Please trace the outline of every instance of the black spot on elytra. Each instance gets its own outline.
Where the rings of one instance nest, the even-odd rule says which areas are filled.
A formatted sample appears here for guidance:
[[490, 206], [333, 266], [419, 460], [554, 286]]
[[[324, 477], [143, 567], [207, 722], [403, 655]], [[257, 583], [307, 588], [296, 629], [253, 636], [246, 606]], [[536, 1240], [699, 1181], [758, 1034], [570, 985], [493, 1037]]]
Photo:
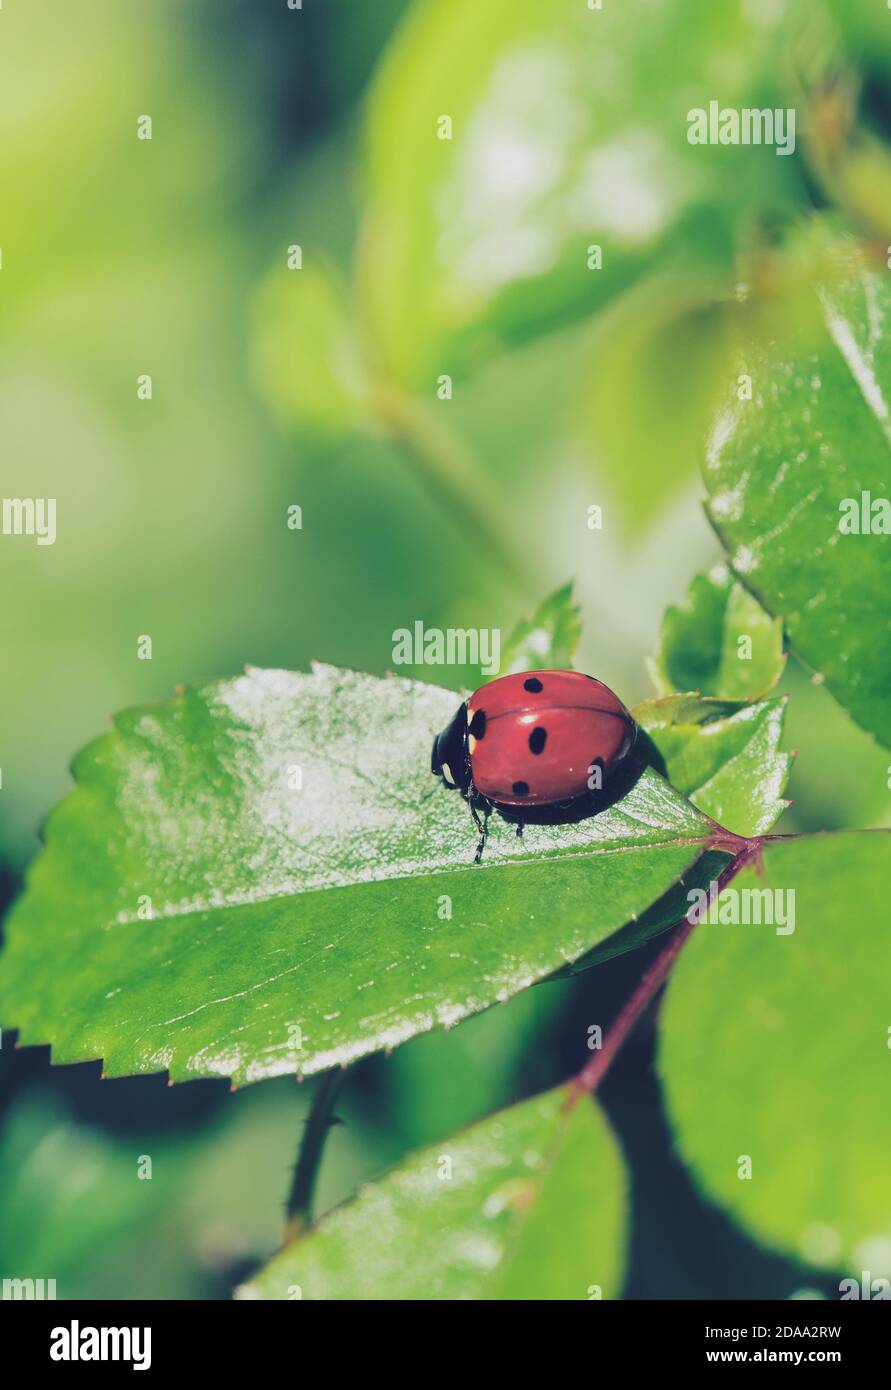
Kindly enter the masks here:
[[524, 781], [515, 781], [512, 786], [512, 791], [514, 795], [521, 796], [527, 795], [529, 791], [529, 785]]
[[547, 732], [545, 728], [541, 726], [537, 726], [531, 731], [528, 741], [530, 750], [533, 754], [537, 755], [541, 754], [544, 749], [547, 738]]
[[469, 726], [469, 733], [478, 741], [484, 738], [486, 730], [486, 716], [484, 710], [478, 709], [474, 713]]
[[524, 689], [532, 693], [540, 693], [543, 689], [543, 683], [536, 677], [530, 677], [524, 681]]

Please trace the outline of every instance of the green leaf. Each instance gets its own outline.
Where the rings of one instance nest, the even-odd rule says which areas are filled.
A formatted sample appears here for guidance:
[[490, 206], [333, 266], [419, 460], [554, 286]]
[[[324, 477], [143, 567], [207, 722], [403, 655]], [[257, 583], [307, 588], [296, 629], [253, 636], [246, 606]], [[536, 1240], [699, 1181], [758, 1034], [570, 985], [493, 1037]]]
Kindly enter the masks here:
[[540, 605], [532, 618], [521, 620], [511, 635], [501, 654], [500, 674], [538, 669], [571, 669], [581, 634], [580, 609], [573, 601], [571, 582], [556, 591]]
[[803, 323], [799, 312], [785, 314], [798, 328], [766, 342], [753, 341], [742, 353], [739, 372], [752, 377], [753, 399], [737, 400], [736, 386], [714, 429], [705, 475], [709, 513], [737, 574], [770, 612], [782, 616], [792, 646], [857, 721], [891, 748], [891, 537], [880, 533], [843, 534], [840, 527], [851, 507], [859, 519], [864, 497], [891, 500], [891, 337], [881, 330], [891, 304], [887, 270], [873, 271], [852, 245], [837, 256], [845, 278], [827, 278], [816, 294]]
[[788, 804], [782, 795], [791, 771], [792, 755], [781, 751], [786, 696], [738, 706], [682, 694], [642, 703], [632, 712], [655, 750], [654, 765], [706, 815], [739, 835], [751, 836], [769, 831]]
[[886, 751], [867, 734], [828, 693], [825, 687], [809, 680], [796, 661], [790, 666], [788, 683], [790, 697], [787, 714], [786, 739], [797, 751], [788, 791], [792, 801], [786, 829], [807, 832], [849, 828], [891, 828], [891, 797], [889, 793], [889, 759]]
[[586, 1299], [616, 1296], [621, 1285], [625, 1234], [625, 1183], [617, 1146], [599, 1110], [584, 1097], [567, 1113], [565, 1087], [500, 1111], [457, 1136], [412, 1156], [388, 1175], [362, 1189], [356, 1199], [331, 1213], [304, 1237], [291, 1244], [237, 1294], [240, 1298], [336, 1300]]
[[284, 264], [269, 271], [256, 293], [254, 307], [253, 366], [255, 379], [263, 396], [285, 423], [324, 436], [347, 433], [366, 424], [371, 416], [369, 389], [357, 336], [342, 294], [327, 266], [312, 261], [293, 271]]
[[657, 652], [647, 666], [660, 695], [692, 691], [727, 700], [755, 700], [764, 694], [778, 681], [785, 667], [782, 619], [772, 619], [740, 583], [736, 582], [725, 565], [718, 565], [707, 574], [696, 576], [691, 582], [685, 602], [679, 606], [669, 605], [663, 618]]
[[[717, 71], [724, 103], [743, 103], [756, 78], [762, 88], [779, 40], [771, 20], [753, 25], [744, 0], [704, 8], [697, 0], [648, 7], [644, 23], [633, 7], [611, 3], [594, 12], [578, 0], [428, 0], [413, 7], [390, 46], [371, 90], [366, 120], [368, 205], [358, 273], [364, 310], [389, 375], [404, 385], [434, 390], [437, 374], [462, 372], [513, 343], [604, 303], [668, 245], [687, 266], [729, 265], [736, 215], [791, 196], [797, 178], [788, 161], [751, 149], [689, 145], [687, 111], [712, 99]], [[602, 247], [602, 269], [588, 269], [589, 246]]]
[[[775, 925], [699, 923], [673, 972], [663, 1015], [661, 1065], [679, 1148], [707, 1194], [723, 1205], [753, 1236], [816, 1266], [891, 1276], [891, 1201], [887, 1180], [887, 1155], [891, 1147], [891, 1066], [887, 983], [891, 969], [891, 935], [888, 928], [887, 888], [891, 871], [891, 835], [880, 831], [832, 833], [768, 844], [763, 853], [764, 876], [753, 867], [743, 871], [730, 887], [741, 892], [781, 892], [780, 913], [795, 929], [779, 935]], [[738, 1166], [746, 1154], [752, 1161], [752, 1179], [738, 1177]], [[794, 891], [794, 916], [787, 912]]]
[[482, 867], [471, 864], [476, 838], [465, 802], [429, 775], [432, 738], [452, 717], [459, 697], [438, 687], [317, 666], [312, 674], [251, 670], [241, 677], [188, 689], [171, 703], [119, 715], [114, 733], [89, 746], [75, 761], [76, 790], [48, 819], [47, 844], [11, 917], [0, 967], [0, 1024], [18, 1027], [23, 1043], [51, 1043], [57, 1063], [104, 1057], [107, 1075], [168, 1070], [174, 1079], [220, 1074], [244, 1083], [283, 1073], [320, 1071], [477, 1013], [555, 971], [637, 916], [687, 870], [707, 844], [713, 826], [650, 768], [612, 805], [574, 824], [529, 824], [523, 840], [496, 814]]
[[[145, 1237], [146, 1229], [163, 1217], [164, 1202], [175, 1202], [183, 1185], [183, 1153], [177, 1153], [178, 1164], [170, 1164], [173, 1192], [168, 1183], [162, 1197], [161, 1184], [136, 1180], [138, 1150], [133, 1146], [114, 1142], [67, 1116], [58, 1098], [33, 1092], [13, 1105], [6, 1116], [0, 1151], [0, 1169], [5, 1197], [0, 1214], [0, 1235], [4, 1257], [4, 1275], [58, 1280], [58, 1298], [72, 1297], [81, 1277], [101, 1260], [107, 1248], [131, 1233]], [[153, 1149], [153, 1162], [160, 1158]]]
[[573, 423], [573, 444], [582, 457], [591, 464], [627, 534], [642, 533], [670, 500], [696, 477], [704, 437], [728, 374], [731, 345], [724, 307], [710, 298], [724, 287], [705, 285], [699, 277], [658, 274], [645, 278], [596, 316], [586, 346]]
[[[0, 1146], [0, 1245], [4, 1275], [55, 1278], [58, 1299], [171, 1298], [191, 1299], [217, 1295], [231, 1265], [277, 1249], [289, 1179], [285, 1158], [307, 1114], [310, 1087], [254, 1087], [230, 1099], [218, 1110], [173, 1129], [169, 1107], [162, 1119], [149, 1100], [139, 1112], [138, 1129], [112, 1137], [68, 1112], [57, 1094], [21, 1089], [5, 1113]], [[322, 1211], [342, 1200], [393, 1151], [346, 1106], [346, 1123], [331, 1133], [317, 1199]], [[138, 1180], [146, 1157], [152, 1158], [151, 1180]], [[12, 1063], [14, 1048], [3, 1048]]]
[[[752, 836], [768, 832], [789, 803], [782, 797], [794, 758], [780, 749], [786, 706], [786, 697], [750, 705], [710, 700], [691, 695], [677, 695], [640, 704], [632, 711], [642, 733], [638, 735], [637, 755], [646, 757], [705, 814], [721, 826], [739, 835]], [[692, 888], [707, 888], [727, 864], [729, 856], [718, 851], [707, 853], [661, 898], [636, 919], [559, 972], [561, 976], [576, 974], [642, 945], [681, 921], [688, 912], [690, 901], [687, 895]]]
[[729, 862], [730, 855], [719, 851], [708, 851], [696, 862], [667, 893], [644, 912], [576, 961], [567, 964], [550, 979], [566, 979], [632, 950], [636, 950], [657, 936], [682, 922], [690, 908], [689, 892], [694, 889], [706, 890]]

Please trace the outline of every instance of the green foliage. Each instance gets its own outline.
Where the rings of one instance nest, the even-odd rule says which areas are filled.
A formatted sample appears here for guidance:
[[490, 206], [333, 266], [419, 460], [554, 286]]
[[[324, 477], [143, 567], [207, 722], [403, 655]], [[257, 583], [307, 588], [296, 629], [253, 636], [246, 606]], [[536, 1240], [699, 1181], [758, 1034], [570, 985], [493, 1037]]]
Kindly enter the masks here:
[[571, 583], [557, 590], [539, 606], [532, 618], [520, 621], [502, 651], [500, 674], [537, 669], [568, 669], [572, 667], [581, 632], [580, 610], [573, 600], [573, 587]]
[[[163, 5], [143, 14], [136, 39], [133, 13], [111, 0], [94, 0], [86, 14], [4, 6], [0, 118], [10, 134], [0, 150], [0, 184], [10, 190], [2, 233], [4, 318], [1, 336], [0, 438], [11, 463], [4, 495], [56, 498], [59, 535], [51, 548], [0, 537], [0, 589], [18, 595], [0, 614], [0, 641], [17, 675], [0, 687], [3, 787], [0, 797], [0, 855], [20, 869], [37, 849], [36, 828], [64, 789], [70, 753], [122, 702], [161, 697], [184, 673], [236, 669], [245, 652], [276, 643], [276, 660], [296, 664], [313, 653], [281, 650], [283, 577], [273, 534], [279, 512], [275, 433], [248, 387], [245, 360], [247, 305], [257, 272], [249, 234], [233, 214], [233, 190], [250, 184], [264, 103], [234, 102], [221, 90], [204, 41], [196, 53], [182, 31], [191, 21], [183, 7]], [[137, 94], [151, 94], [155, 140], [136, 141]], [[145, 630], [158, 636], [152, 663], [134, 665], [135, 638]], [[232, 557], [262, 533], [240, 580], [230, 584]], [[153, 376], [153, 400], [137, 400], [137, 373]]]
[[788, 789], [792, 802], [785, 829], [811, 831], [849, 827], [877, 828], [891, 826], [891, 798], [889, 794], [889, 760], [887, 752], [836, 703], [823, 685], [813, 683], [796, 662], [791, 664], [786, 681], [789, 693], [786, 726], [787, 740], [797, 753]]
[[[398, 1049], [386, 1061], [386, 1070], [393, 1101], [393, 1120], [406, 1151], [435, 1142], [445, 1133], [460, 1129], [514, 1100], [522, 1081], [524, 1059], [532, 1039], [569, 1005], [567, 982], [557, 983], [552, 975], [540, 988], [524, 990], [506, 1002], [464, 1021], [460, 1028], [432, 1031], [413, 1040], [411, 1046]], [[623, 937], [624, 927], [609, 940]]]
[[791, 770], [792, 756], [781, 749], [786, 701], [780, 698], [739, 705], [687, 695], [676, 695], [639, 704], [633, 713], [655, 750], [654, 762], [672, 784], [713, 820], [737, 834], [751, 836], [769, 831], [788, 803], [781, 797]]
[[[607, 5], [595, 13], [573, 0], [499, 0], [482, 6], [474, 0], [429, 0], [413, 7], [390, 47], [372, 88], [367, 112], [367, 210], [359, 264], [363, 308], [389, 373], [404, 385], [432, 391], [439, 371], [461, 372], [499, 349], [604, 303], [667, 246], [679, 259], [728, 266], [735, 209], [744, 203], [766, 205], [787, 195], [790, 174], [737, 149], [732, 174], [720, 150], [688, 145], [685, 115], [695, 91], [708, 92], [718, 65], [724, 101], [741, 104], [773, 53], [776, 37], [767, 26], [752, 24], [743, 0], [705, 8], [696, 0], [649, 8], [645, 22], [628, 6]], [[588, 246], [602, 244], [603, 270], [588, 270]], [[451, 120], [451, 139], [437, 138], [441, 116]]]
[[707, 573], [695, 576], [683, 605], [669, 606], [663, 619], [657, 651], [648, 668], [660, 695], [696, 691], [717, 699], [746, 701], [760, 698], [779, 680], [785, 665], [782, 618], [771, 618], [741, 584], [735, 581], [724, 564]]
[[[288, 1183], [287, 1163], [310, 1088], [283, 1084], [252, 1088], [231, 1097], [216, 1115], [173, 1135], [152, 1125], [142, 1103], [124, 1133], [111, 1134], [76, 1115], [46, 1088], [24, 1090], [5, 1113], [0, 1148], [0, 1245], [4, 1275], [55, 1278], [57, 1298], [113, 1299], [156, 1296], [162, 1288], [169, 1298], [206, 1298], [209, 1277], [218, 1296], [227, 1293], [228, 1266], [249, 1256], [266, 1257], [280, 1244], [282, 1207]], [[346, 1122], [331, 1135], [319, 1187], [320, 1210], [346, 1198], [363, 1178], [391, 1160], [392, 1150], [347, 1107], [341, 1110]], [[117, 1086], [102, 1087], [111, 1099], [110, 1114], [115, 1115]]]
[[256, 294], [253, 341], [254, 371], [259, 388], [283, 421], [323, 436], [338, 435], [367, 425], [372, 417], [370, 391], [355, 326], [333, 272], [311, 260], [298, 272], [287, 268], [283, 261], [268, 273]]
[[656, 902], [636, 919], [629, 922], [622, 928], [576, 961], [565, 965], [558, 974], [558, 978], [570, 978], [627, 952], [635, 950], [681, 922], [689, 910], [690, 902], [688, 895], [691, 890], [707, 890], [710, 884], [730, 862], [730, 855], [719, 851], [708, 851]]
[[697, 859], [711, 832], [711, 823], [649, 768], [620, 800], [597, 815], [569, 825], [530, 824], [521, 842], [508, 822], [493, 815], [484, 864], [471, 865], [475, 837], [465, 803], [429, 776], [432, 736], [450, 719], [459, 697], [437, 687], [319, 667], [310, 675], [253, 670], [239, 678], [188, 689], [172, 703], [121, 715], [115, 733], [86, 748], [74, 764], [79, 789], [56, 809], [47, 826], [47, 846], [11, 919], [0, 975], [0, 1016], [26, 1043], [51, 1042], [58, 1063], [103, 1057], [108, 1075], [168, 1069], [174, 1079], [219, 1074], [243, 1083], [294, 1070], [311, 1073], [456, 1022], [518, 992], [585, 952], [648, 907]]
[[[791, 645], [855, 719], [891, 748], [891, 615], [886, 597], [891, 589], [891, 549], [886, 535], [860, 529], [863, 494], [874, 500], [891, 498], [888, 400], [891, 340], [882, 330], [890, 301], [886, 269], [875, 270], [851, 244], [838, 252], [834, 272], [816, 288], [808, 309], [789, 316], [789, 327], [773, 341], [754, 340], [741, 351], [739, 373], [751, 376], [753, 399], [738, 399], [736, 382], [712, 435], [705, 472], [710, 517], [726, 547], [733, 568], [770, 613], [782, 616]], [[841, 528], [850, 504], [855, 509], [859, 534], [845, 534]]]
[[[162, 5], [134, 42], [119, 6], [100, 0], [75, 22], [10, 9], [0, 105], [11, 119], [0, 172], [14, 190], [4, 222], [5, 349], [0, 434], [28, 489], [59, 499], [57, 546], [2, 542], [0, 565], [10, 593], [0, 636], [16, 678], [4, 686], [0, 840], [7, 860], [24, 861], [31, 826], [56, 796], [65, 754], [123, 700], [148, 701], [195, 672], [249, 670], [126, 713], [75, 761], [76, 790], [49, 817], [45, 848], [3, 930], [0, 1022], [62, 1063], [102, 1057], [107, 1073], [259, 1080], [370, 1060], [350, 1077], [319, 1185], [321, 1220], [244, 1286], [244, 1297], [369, 1298], [584, 1298], [621, 1292], [629, 1219], [621, 1161], [601, 1113], [586, 1097], [568, 1113], [565, 1087], [511, 1103], [561, 1077], [577, 1021], [641, 973], [742, 842], [771, 831], [788, 804], [784, 723], [801, 752], [785, 827], [806, 831], [891, 821], [886, 747], [891, 748], [888, 525], [867, 504], [891, 496], [888, 301], [891, 163], [885, 132], [891, 29], [872, 0], [648, 1], [589, 10], [583, 0], [433, 0], [327, 7], [218, 23]], [[732, 883], [734, 893], [796, 892], [796, 928], [699, 924], [679, 959], [659, 1025], [670, 1120], [691, 1180], [755, 1242], [824, 1271], [887, 1274], [891, 1211], [881, 1178], [889, 1133], [885, 834], [847, 833], [768, 841]], [[289, 1154], [314, 1087], [251, 1087], [200, 1131], [158, 1141], [108, 1134], [43, 1096], [12, 1104], [0, 1144], [0, 1247], [23, 1271], [58, 1274], [60, 1295], [117, 1293], [197, 1297], [277, 1247]], [[312, 654], [380, 672], [390, 630], [417, 617], [440, 627], [531, 611], [502, 649], [502, 671], [574, 664], [581, 628], [571, 585], [533, 604], [568, 572], [598, 621], [585, 650], [620, 693], [633, 688], [662, 586], [679, 593], [698, 568], [684, 600], [666, 611], [651, 668], [658, 697], [636, 705], [638, 777], [588, 819], [515, 828], [496, 813], [481, 868], [467, 806], [429, 776], [430, 743], [461, 697], [430, 685], [321, 666], [299, 675]], [[688, 145], [685, 112], [716, 94], [729, 106], [797, 107], [797, 152]], [[697, 462], [702, 468], [713, 535], [682, 499]], [[632, 1288], [649, 1261], [646, 1203], [634, 1215]], [[154, 142], [135, 143], [133, 92], [151, 92]], [[154, 661], [134, 668], [134, 637], [154, 634]], [[157, 1162], [153, 1184], [133, 1178], [137, 1147]], [[589, 501], [604, 503], [604, 532], [584, 530]], [[302, 269], [285, 267], [291, 238], [304, 246]], [[151, 403], [133, 390], [141, 372], [154, 378]], [[3, 1047], [0, 1092], [18, 1064]], [[653, 1191], [635, 1158], [630, 1188]], [[285, 525], [297, 501], [307, 528]]]
[[[794, 931], [782, 936], [773, 925], [701, 923], [691, 937], [672, 976], [663, 1017], [661, 1067], [679, 1148], [707, 1193], [753, 1235], [809, 1264], [837, 1271], [891, 1275], [891, 1207], [885, 1175], [885, 1157], [891, 1144], [891, 1079], [887, 980], [891, 964], [887, 914], [887, 886], [891, 869], [891, 836], [883, 832], [844, 832], [767, 845], [763, 853], [763, 875], [754, 867], [742, 871], [732, 887], [742, 892], [794, 894]], [[744, 1155], [752, 1158], [752, 1179], [737, 1176]]]
[[654, 751], [652, 761], [695, 805], [724, 827], [746, 837], [769, 831], [788, 804], [782, 796], [791, 771], [792, 756], [781, 749], [786, 699], [761, 697], [781, 678], [785, 665], [781, 619], [772, 619], [722, 564], [693, 578], [684, 604], [666, 608], [657, 650], [647, 667], [662, 698], [642, 702], [634, 712]]
[[567, 1113], [567, 1091], [563, 1087], [496, 1113], [468, 1130], [408, 1159], [392, 1173], [360, 1190], [356, 1198], [321, 1221], [310, 1234], [295, 1241], [238, 1292], [241, 1298], [335, 1300], [585, 1299], [616, 1296], [621, 1282], [625, 1246], [624, 1177], [617, 1147], [600, 1113], [585, 1096]]
[[699, 275], [656, 274], [639, 282], [595, 316], [584, 346], [575, 402], [572, 441], [584, 459], [591, 464], [615, 507], [614, 512], [629, 537], [645, 531], [697, 474], [703, 438], [728, 372], [731, 342], [726, 307], [713, 298], [722, 291]]
[[85, 1262], [99, 1263], [123, 1228], [138, 1229], [157, 1217], [164, 1201], [175, 1202], [182, 1184], [182, 1164], [178, 1170], [177, 1191], [160, 1194], [159, 1185], [136, 1180], [137, 1157], [124, 1146], [112, 1144], [97, 1133], [80, 1127], [45, 1095], [12, 1108], [0, 1147], [0, 1173], [4, 1198], [0, 1211], [0, 1239], [6, 1275], [15, 1271], [28, 1278], [40, 1271], [57, 1280], [57, 1297], [69, 1297]]

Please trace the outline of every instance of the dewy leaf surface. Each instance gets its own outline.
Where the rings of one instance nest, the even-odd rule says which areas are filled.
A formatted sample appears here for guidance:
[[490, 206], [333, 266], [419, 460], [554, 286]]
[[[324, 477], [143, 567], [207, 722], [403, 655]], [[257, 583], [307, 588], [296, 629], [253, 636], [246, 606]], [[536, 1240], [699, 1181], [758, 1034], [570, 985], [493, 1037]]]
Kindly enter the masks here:
[[407, 1159], [399, 1168], [360, 1190], [357, 1198], [325, 1217], [317, 1227], [285, 1249], [238, 1293], [238, 1297], [260, 1299], [347, 1300], [585, 1299], [615, 1297], [620, 1290], [625, 1246], [625, 1180], [617, 1146], [600, 1111], [584, 1098], [567, 1114], [564, 1087], [500, 1111], [460, 1134]]
[[[738, 399], [737, 378], [712, 434], [705, 473], [709, 513], [739, 577], [771, 613], [782, 616], [791, 644], [851, 715], [887, 747], [891, 745], [891, 535], [873, 528], [873, 504], [882, 498], [887, 513], [891, 499], [891, 333], [887, 330], [891, 292], [886, 269], [872, 270], [852, 251], [840, 275], [830, 276], [815, 293], [812, 313], [787, 316], [797, 326], [793, 334], [747, 344], [740, 356], [739, 373], [752, 378], [752, 400]], [[858, 533], [846, 534], [839, 528], [849, 509], [856, 511]]]
[[[891, 1276], [891, 1189], [888, 1182], [888, 1155], [891, 1150], [891, 1056], [889, 1052], [891, 953], [888, 894], [891, 877], [891, 833], [849, 831], [772, 843], [763, 850], [764, 875], [747, 868], [732, 883], [734, 891], [760, 895], [761, 925], [751, 898], [748, 925], [700, 921], [685, 947], [669, 983], [662, 1024], [661, 1067], [679, 1149], [707, 1194], [726, 1208], [751, 1235], [812, 1265], [857, 1275], [868, 1269], [874, 1278]], [[781, 893], [772, 923], [765, 924], [766, 893], [775, 905]], [[738, 1175], [745, 1157], [751, 1158], [751, 1178]]]
[[187, 690], [171, 703], [119, 715], [115, 732], [89, 746], [75, 761], [78, 789], [51, 814], [44, 850], [11, 917], [0, 967], [0, 1024], [18, 1028], [23, 1043], [51, 1043], [57, 1063], [103, 1057], [108, 1075], [168, 1069], [173, 1078], [220, 1075], [244, 1082], [293, 1071], [314, 1072], [462, 1020], [557, 970], [639, 915], [697, 860], [709, 838], [712, 824], [650, 768], [612, 805], [574, 824], [529, 824], [523, 840], [496, 814], [482, 867], [471, 865], [476, 838], [465, 803], [430, 776], [430, 746], [461, 698], [438, 687], [317, 666], [312, 675], [260, 670]]

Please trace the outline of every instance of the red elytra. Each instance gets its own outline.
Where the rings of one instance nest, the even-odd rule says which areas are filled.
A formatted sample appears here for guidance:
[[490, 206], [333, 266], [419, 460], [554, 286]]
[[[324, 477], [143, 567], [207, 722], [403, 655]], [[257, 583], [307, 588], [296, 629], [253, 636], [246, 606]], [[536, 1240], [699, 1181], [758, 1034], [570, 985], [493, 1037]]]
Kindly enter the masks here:
[[477, 690], [468, 702], [468, 747], [473, 783], [480, 794], [496, 804], [510, 806], [547, 806], [581, 797], [592, 789], [592, 769], [599, 764], [604, 779], [632, 746], [633, 722], [625, 706], [605, 684], [581, 673], [561, 670], [547, 670], [503, 677]]
[[570, 802], [595, 790], [632, 748], [636, 729], [628, 709], [604, 683], [584, 674], [565, 670], [538, 670], [499, 678], [478, 689], [458, 711], [450, 726], [433, 742], [432, 770], [451, 786], [459, 788], [469, 799], [512, 808], [541, 807]]

